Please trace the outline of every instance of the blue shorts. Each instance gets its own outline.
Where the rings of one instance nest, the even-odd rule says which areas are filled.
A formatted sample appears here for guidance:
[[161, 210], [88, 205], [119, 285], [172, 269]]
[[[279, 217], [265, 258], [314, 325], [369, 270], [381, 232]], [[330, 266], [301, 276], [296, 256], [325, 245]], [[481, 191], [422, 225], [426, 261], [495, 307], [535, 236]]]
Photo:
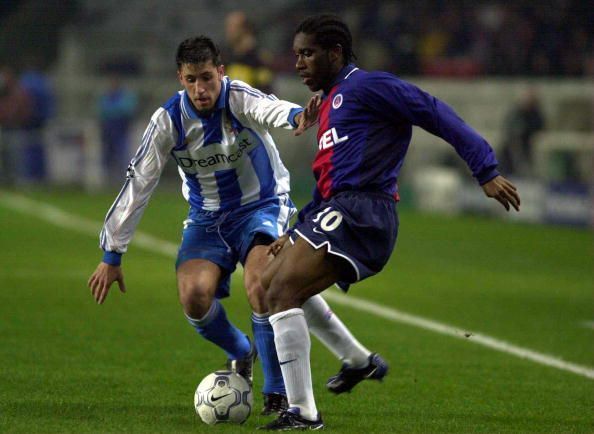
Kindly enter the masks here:
[[337, 285], [346, 292], [350, 284], [378, 273], [388, 261], [395, 246], [398, 229], [398, 218], [396, 210], [396, 202], [392, 196], [383, 193], [349, 191], [339, 193], [326, 201], [308, 204], [300, 214], [297, 222], [291, 230], [291, 242], [295, 241], [298, 235], [316, 249], [327, 245], [328, 252], [341, 258], [351, 265], [352, 269], [346, 270]]
[[178, 253], [176, 264], [176, 269], [184, 262], [191, 259], [206, 259], [216, 264], [222, 269], [223, 274], [216, 293], [216, 298], [223, 298], [229, 296], [230, 274], [235, 270], [237, 261], [244, 265], [255, 236], [261, 234], [270, 237], [273, 241], [286, 232], [290, 220], [297, 210], [288, 195], [281, 196], [254, 202], [228, 212], [208, 211], [191, 208], [188, 217], [184, 222], [184, 228], [182, 234], [182, 240]]

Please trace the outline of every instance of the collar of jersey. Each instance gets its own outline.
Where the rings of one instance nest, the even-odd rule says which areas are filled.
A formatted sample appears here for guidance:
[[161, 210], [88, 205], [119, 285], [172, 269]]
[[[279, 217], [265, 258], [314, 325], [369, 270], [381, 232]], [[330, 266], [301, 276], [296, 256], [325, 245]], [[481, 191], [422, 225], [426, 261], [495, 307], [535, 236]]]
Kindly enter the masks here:
[[228, 91], [229, 79], [226, 75], [223, 79], [221, 87], [221, 91], [218, 97], [213, 110], [209, 115], [205, 116], [200, 115], [192, 103], [186, 91], [184, 91], [184, 99], [186, 104], [189, 108], [188, 112], [191, 118], [196, 119], [209, 119], [215, 111], [224, 109], [226, 101], [226, 95]]
[[[330, 87], [329, 88], [330, 90], [328, 94], [329, 94], [334, 87], [339, 83], [346, 79], [348, 75], [356, 69], [358, 69], [355, 65], [351, 63], [343, 67], [339, 72], [333, 81]], [[323, 95], [327, 97], [327, 94]]]

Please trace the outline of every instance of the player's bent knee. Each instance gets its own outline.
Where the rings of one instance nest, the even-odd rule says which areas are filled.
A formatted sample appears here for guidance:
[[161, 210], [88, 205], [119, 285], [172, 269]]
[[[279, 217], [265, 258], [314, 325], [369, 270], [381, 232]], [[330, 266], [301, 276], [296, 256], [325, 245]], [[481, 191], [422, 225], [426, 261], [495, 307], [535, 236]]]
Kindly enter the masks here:
[[186, 314], [197, 319], [205, 315], [210, 307], [214, 297], [214, 291], [199, 285], [181, 282], [178, 284], [179, 288], [179, 300]]
[[301, 306], [305, 299], [301, 299], [299, 295], [301, 292], [293, 276], [281, 273], [277, 273], [272, 279], [269, 287], [266, 293], [266, 301], [271, 313], [278, 313], [278, 312]]

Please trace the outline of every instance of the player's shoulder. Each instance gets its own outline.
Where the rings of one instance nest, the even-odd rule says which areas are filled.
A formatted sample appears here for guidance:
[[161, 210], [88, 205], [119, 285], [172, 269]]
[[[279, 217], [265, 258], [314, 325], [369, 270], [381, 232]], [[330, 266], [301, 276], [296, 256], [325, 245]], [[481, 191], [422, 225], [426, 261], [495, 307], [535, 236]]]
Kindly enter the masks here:
[[170, 128], [172, 124], [181, 118], [182, 104], [182, 99], [185, 91], [178, 91], [171, 96], [163, 105], [157, 108], [151, 117], [151, 121], [164, 129]]
[[389, 84], [398, 84], [403, 83], [403, 80], [398, 77], [390, 72], [382, 71], [368, 71], [360, 70], [353, 74], [353, 81], [354, 87], [359, 88], [362, 86], [379, 86]]
[[184, 91], [178, 91], [171, 96], [161, 107], [166, 110], [169, 111], [175, 107], [179, 107], [182, 96], [183, 98]]
[[185, 91], [178, 91], [171, 96], [165, 103], [154, 112], [153, 117], [158, 116], [162, 116], [166, 114], [172, 118], [179, 117], [182, 109], [182, 99]]
[[397, 93], [407, 92], [411, 84], [389, 72], [383, 71], [363, 71], [358, 74], [353, 74], [353, 81], [350, 86], [354, 97], [361, 101], [365, 101], [370, 98], [374, 98], [378, 95], [387, 95]]
[[243, 81], [236, 79], [231, 79], [229, 82], [229, 88], [230, 96], [235, 97], [243, 97], [250, 96], [260, 98], [266, 98], [267, 94]]

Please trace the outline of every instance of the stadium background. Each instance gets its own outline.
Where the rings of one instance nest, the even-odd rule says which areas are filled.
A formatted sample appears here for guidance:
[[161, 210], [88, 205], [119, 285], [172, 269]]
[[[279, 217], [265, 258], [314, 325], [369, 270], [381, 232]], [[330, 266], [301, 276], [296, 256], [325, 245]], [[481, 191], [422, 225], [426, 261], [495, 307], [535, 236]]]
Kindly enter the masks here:
[[[230, 11], [244, 9], [255, 26], [259, 48], [274, 74], [273, 91], [279, 97], [304, 103], [309, 93], [294, 76], [291, 46], [293, 30], [302, 17], [321, 11], [339, 12], [351, 25], [360, 67], [393, 71], [446, 101], [490, 142], [500, 157], [505, 140], [506, 117], [528, 91], [538, 95], [546, 125], [532, 141], [532, 165], [510, 175], [522, 194], [522, 213], [505, 214], [498, 204], [487, 200], [448, 144], [416, 128], [400, 181], [402, 230], [397, 250], [384, 276], [356, 286], [351, 298], [358, 308], [331, 292], [332, 304], [362, 340], [389, 357], [394, 369], [386, 387], [368, 385], [342, 402], [325, 398], [321, 380], [335, 371], [336, 362], [314, 342], [314, 368], [320, 405], [338, 432], [592, 432], [594, 428], [592, 382], [594, 358], [592, 339], [594, 112], [594, 9], [586, 0], [527, 1], [331, 1], [256, 1], [116, 0], [4, 1], [0, 5], [0, 71], [11, 70], [17, 77], [36, 69], [50, 81], [56, 105], [40, 128], [32, 128], [45, 155], [45, 176], [29, 176], [38, 153], [16, 152], [7, 171], [8, 151], [16, 137], [30, 137], [31, 129], [0, 122], [0, 265], [0, 431], [161, 432], [201, 430], [187, 406], [197, 381], [220, 363], [220, 357], [196, 338], [182, 320], [176, 301], [171, 258], [186, 208], [179, 194], [179, 177], [172, 165], [166, 172], [124, 264], [130, 293], [122, 297], [113, 290], [107, 307], [98, 311], [85, 290], [86, 281], [100, 257], [95, 234], [124, 177], [113, 177], [102, 164], [97, 101], [115, 73], [138, 100], [127, 152], [132, 155], [151, 113], [179, 87], [175, 77], [174, 53], [178, 43], [189, 35], [208, 34], [225, 49], [224, 19]], [[578, 365], [578, 374], [515, 358], [511, 353], [476, 347], [428, 332], [426, 328], [360, 307], [369, 302], [471, 330]], [[296, 201], [302, 206], [312, 187], [310, 164], [315, 151], [313, 130], [301, 139], [283, 131], [274, 134], [291, 175]], [[231, 316], [247, 318], [244, 296], [229, 301]], [[259, 420], [252, 417], [243, 430], [253, 429]], [[240, 280], [235, 279], [235, 292], [241, 293]]]

